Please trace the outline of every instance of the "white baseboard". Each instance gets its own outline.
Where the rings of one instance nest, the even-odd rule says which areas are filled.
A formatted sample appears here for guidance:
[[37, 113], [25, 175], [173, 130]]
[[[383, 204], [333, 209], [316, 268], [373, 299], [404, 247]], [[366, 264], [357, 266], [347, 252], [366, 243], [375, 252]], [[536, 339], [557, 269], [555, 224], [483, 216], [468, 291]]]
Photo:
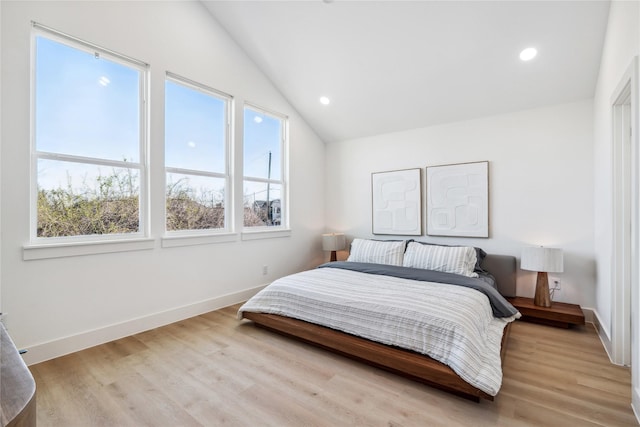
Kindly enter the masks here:
[[591, 308], [585, 307], [581, 307], [582, 310], [585, 317], [585, 322], [588, 323], [594, 323], [595, 325], [594, 318], [595, 317], [594, 310]]
[[128, 336], [189, 318], [245, 301], [254, 295], [267, 285], [262, 285], [250, 289], [183, 306], [141, 317], [74, 335], [27, 347], [28, 352], [23, 355], [24, 360], [27, 365], [31, 365]]
[[615, 364], [612, 357], [612, 345], [611, 338], [608, 331], [604, 328], [596, 310], [588, 308], [582, 308], [585, 313], [585, 319], [587, 316], [587, 311], [590, 311], [591, 320], [596, 330], [607, 355], [611, 363]]
[[631, 406], [634, 413], [639, 424], [640, 424], [640, 388], [636, 387], [632, 387], [632, 402]]

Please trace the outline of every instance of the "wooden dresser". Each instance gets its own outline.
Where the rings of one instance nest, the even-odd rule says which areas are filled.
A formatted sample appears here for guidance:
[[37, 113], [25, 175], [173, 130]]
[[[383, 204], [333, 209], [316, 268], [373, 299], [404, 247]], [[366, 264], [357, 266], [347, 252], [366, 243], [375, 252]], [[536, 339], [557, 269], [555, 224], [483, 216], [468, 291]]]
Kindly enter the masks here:
[[35, 382], [30, 372], [1, 322], [0, 325], [0, 425], [8, 427], [29, 427], [36, 426], [36, 400], [35, 396], [36, 390]]

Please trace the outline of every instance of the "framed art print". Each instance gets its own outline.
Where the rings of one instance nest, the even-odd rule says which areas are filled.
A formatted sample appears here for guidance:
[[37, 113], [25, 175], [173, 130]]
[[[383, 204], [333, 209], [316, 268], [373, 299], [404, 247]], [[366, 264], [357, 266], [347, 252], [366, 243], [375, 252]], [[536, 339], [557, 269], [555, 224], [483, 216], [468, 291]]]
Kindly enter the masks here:
[[404, 170], [372, 173], [372, 222], [373, 234], [410, 235], [422, 235], [422, 197], [422, 181], [421, 168]]
[[435, 236], [480, 237], [489, 237], [489, 184], [488, 177], [489, 161], [466, 163], [426, 167], [426, 181], [427, 193], [426, 197], [427, 223], [427, 234]]

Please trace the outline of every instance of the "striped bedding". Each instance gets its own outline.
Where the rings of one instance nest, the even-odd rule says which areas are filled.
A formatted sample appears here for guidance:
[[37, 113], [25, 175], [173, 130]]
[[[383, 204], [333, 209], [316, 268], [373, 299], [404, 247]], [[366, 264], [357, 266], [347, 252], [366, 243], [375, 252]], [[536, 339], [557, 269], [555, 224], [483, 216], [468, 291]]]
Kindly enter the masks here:
[[476, 290], [454, 285], [419, 281], [334, 268], [321, 268], [294, 274], [277, 280], [265, 288], [244, 304], [237, 315], [242, 318], [242, 312], [255, 312], [281, 315], [321, 325], [384, 344], [396, 346], [422, 353], [451, 367], [463, 380], [492, 396], [498, 393], [502, 380], [500, 352], [503, 328], [520, 315], [503, 318], [494, 317], [487, 297]]

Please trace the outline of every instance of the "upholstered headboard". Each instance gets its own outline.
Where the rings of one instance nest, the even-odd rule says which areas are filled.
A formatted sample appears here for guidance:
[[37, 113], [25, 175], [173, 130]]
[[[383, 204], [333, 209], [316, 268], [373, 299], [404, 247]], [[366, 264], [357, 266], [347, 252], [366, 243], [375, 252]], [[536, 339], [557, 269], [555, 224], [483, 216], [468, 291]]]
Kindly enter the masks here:
[[512, 256], [487, 254], [481, 265], [482, 268], [494, 276], [496, 280], [499, 292], [506, 297], [516, 297], [516, 258]]

